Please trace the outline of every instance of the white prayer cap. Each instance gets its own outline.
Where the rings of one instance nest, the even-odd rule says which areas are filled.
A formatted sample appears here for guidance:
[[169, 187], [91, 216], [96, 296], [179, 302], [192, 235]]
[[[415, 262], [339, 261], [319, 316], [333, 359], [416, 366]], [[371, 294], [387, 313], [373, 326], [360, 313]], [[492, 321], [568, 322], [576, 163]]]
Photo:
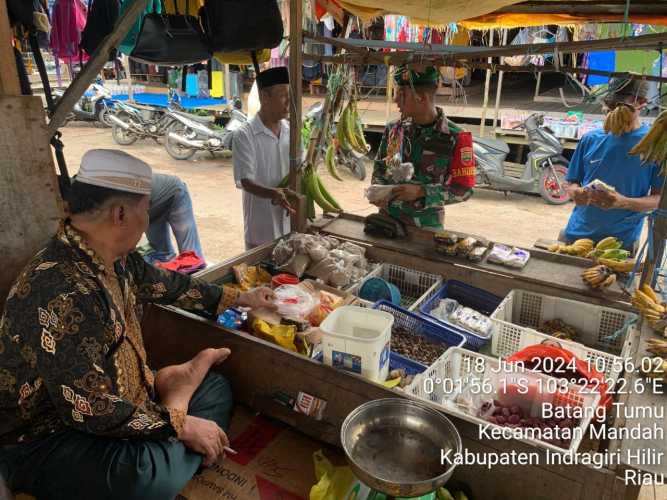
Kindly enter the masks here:
[[150, 195], [152, 182], [152, 169], [147, 163], [129, 154], [119, 150], [103, 149], [94, 149], [86, 152], [81, 161], [80, 169], [75, 178], [75, 182], [98, 186], [120, 191], [139, 194]]

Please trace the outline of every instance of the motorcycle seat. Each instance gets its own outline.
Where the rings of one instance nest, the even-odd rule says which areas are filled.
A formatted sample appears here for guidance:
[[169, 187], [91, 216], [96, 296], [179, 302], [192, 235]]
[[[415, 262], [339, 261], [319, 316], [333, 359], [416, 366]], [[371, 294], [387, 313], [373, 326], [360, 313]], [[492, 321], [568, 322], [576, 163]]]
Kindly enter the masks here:
[[508, 145], [503, 141], [497, 139], [476, 137], [476, 135], [473, 139], [475, 143], [479, 144], [483, 146], [488, 149], [492, 149], [502, 153], [509, 154], [510, 150]]
[[215, 120], [214, 116], [211, 115], [207, 116], [201, 116], [184, 112], [176, 111], [174, 112], [189, 119], [200, 123], [207, 124], [212, 124]]

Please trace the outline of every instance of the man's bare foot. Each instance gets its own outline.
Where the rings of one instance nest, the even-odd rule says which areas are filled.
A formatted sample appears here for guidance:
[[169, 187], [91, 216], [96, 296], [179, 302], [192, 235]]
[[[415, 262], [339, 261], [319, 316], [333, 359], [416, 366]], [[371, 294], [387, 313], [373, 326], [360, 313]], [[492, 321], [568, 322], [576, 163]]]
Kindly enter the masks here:
[[168, 366], [158, 371], [155, 380], [155, 389], [162, 403], [168, 407], [187, 410], [191, 398], [212, 366], [222, 363], [231, 353], [230, 349], [224, 348], [217, 349], [209, 348], [200, 352], [191, 360], [183, 364]]

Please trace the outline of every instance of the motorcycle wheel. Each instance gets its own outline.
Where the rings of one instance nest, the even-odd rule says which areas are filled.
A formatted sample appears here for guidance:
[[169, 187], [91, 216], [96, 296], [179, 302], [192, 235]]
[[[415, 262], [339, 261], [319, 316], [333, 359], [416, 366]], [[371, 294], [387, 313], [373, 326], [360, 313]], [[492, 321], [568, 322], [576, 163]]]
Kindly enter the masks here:
[[564, 187], [568, 166], [561, 163], [554, 163], [551, 168], [543, 168], [540, 179], [540, 194], [547, 203], [555, 205], [561, 205], [571, 201]]
[[[123, 146], [130, 145], [137, 141], [138, 137], [136, 134], [130, 131], [126, 130], [119, 126], [114, 124], [112, 127], [112, 137], [114, 141], [118, 144]], [[118, 115], [121, 120], [125, 118], [127, 121], [128, 117], [124, 112]]]
[[362, 158], [354, 158], [350, 160], [349, 167], [354, 176], [360, 181], [364, 181], [367, 175], [366, 168], [365, 164]]
[[97, 116], [97, 120], [100, 125], [106, 128], [113, 127], [113, 122], [110, 121], [109, 116], [110, 112], [112, 111], [107, 108], [101, 108], [98, 113]]
[[166, 129], [164, 140], [164, 145], [166, 150], [171, 157], [177, 160], [188, 160], [194, 155], [196, 151], [195, 149], [186, 147], [170, 139], [169, 134], [171, 132], [178, 134], [184, 135], [189, 128], [180, 122], [175, 122]]

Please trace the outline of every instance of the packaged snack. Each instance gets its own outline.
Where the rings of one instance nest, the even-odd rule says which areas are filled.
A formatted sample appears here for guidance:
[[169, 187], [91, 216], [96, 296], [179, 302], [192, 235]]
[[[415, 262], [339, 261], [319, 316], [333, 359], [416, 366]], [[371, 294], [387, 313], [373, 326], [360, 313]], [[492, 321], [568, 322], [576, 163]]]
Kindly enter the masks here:
[[297, 285], [282, 285], [274, 291], [276, 297], [275, 302], [278, 314], [284, 318], [289, 318], [299, 320], [304, 320], [319, 303], [318, 299], [312, 294], [307, 292], [301, 287]]
[[292, 325], [270, 325], [264, 321], [259, 319], [254, 319], [251, 324], [251, 329], [252, 333], [263, 339], [292, 351], [297, 352], [297, 349], [294, 343], [296, 332], [296, 327]]
[[530, 258], [530, 253], [526, 250], [520, 248], [514, 247], [510, 255], [506, 260], [505, 265], [515, 268], [523, 268], [527, 263]]
[[483, 257], [487, 250], [487, 247], [483, 246], [476, 246], [468, 255], [468, 259], [472, 262], [480, 262], [483, 258]]
[[489, 254], [487, 261], [493, 263], [500, 264], [504, 264], [510, 256], [512, 252], [512, 248], [508, 246], [499, 244], [495, 244]]

